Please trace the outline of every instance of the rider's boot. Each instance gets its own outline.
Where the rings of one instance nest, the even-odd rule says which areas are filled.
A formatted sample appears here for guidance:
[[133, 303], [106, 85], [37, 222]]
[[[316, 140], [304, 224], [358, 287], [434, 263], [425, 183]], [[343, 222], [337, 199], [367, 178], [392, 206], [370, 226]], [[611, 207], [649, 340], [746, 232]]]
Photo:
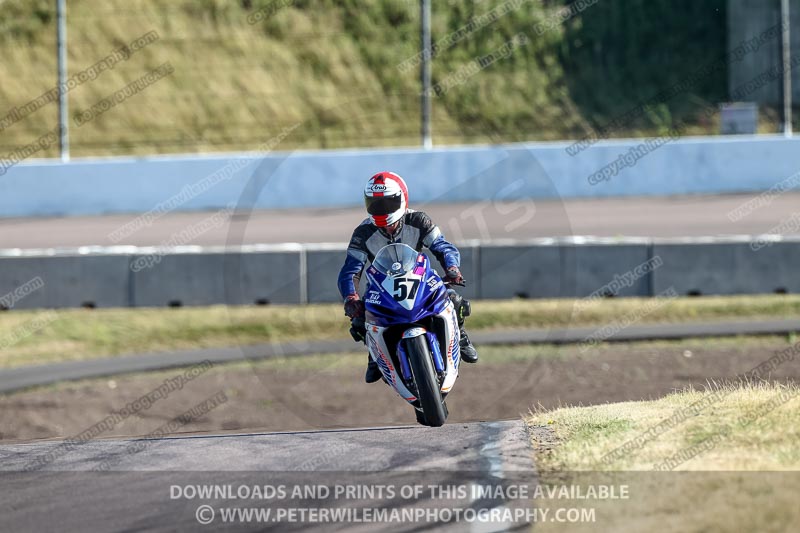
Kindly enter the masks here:
[[460, 329], [460, 343], [459, 341], [461, 358], [464, 362], [471, 363], [476, 363], [478, 360], [478, 355], [477, 351], [471, 342], [463, 326]]
[[477, 351], [471, 342], [465, 330], [464, 326], [465, 318], [471, 314], [471, 306], [470, 302], [451, 289], [448, 292], [456, 311], [458, 326], [460, 330], [460, 340], [459, 344], [460, 348], [461, 359], [468, 363], [475, 363], [479, 360]]

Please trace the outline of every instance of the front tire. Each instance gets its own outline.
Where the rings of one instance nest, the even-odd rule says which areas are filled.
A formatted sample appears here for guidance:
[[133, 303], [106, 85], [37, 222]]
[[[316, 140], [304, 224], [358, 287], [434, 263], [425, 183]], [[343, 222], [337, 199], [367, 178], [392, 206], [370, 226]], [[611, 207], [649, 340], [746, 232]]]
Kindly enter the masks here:
[[446, 422], [447, 415], [443, 402], [437, 376], [433, 364], [426, 337], [422, 335], [405, 340], [408, 357], [414, 381], [416, 385], [418, 399], [424, 415], [425, 425], [436, 427], [442, 426]]

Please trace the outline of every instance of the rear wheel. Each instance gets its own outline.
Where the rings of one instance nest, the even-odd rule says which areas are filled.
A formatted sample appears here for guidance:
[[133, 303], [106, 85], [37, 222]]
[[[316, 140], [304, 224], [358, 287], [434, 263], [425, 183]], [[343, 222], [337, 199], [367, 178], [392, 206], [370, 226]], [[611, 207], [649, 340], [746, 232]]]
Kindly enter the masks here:
[[405, 340], [408, 357], [414, 381], [416, 385], [418, 399], [424, 415], [425, 425], [436, 427], [442, 426], [446, 422], [447, 414], [443, 402], [437, 376], [433, 364], [426, 337], [422, 335]]

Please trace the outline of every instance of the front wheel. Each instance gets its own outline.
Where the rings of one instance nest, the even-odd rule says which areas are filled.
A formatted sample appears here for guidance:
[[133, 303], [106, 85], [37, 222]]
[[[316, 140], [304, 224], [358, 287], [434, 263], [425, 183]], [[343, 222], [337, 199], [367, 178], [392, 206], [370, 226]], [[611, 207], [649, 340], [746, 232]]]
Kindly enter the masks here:
[[426, 337], [422, 335], [405, 340], [407, 353], [414, 381], [416, 385], [418, 399], [422, 408], [426, 425], [434, 427], [442, 426], [445, 422], [447, 415], [443, 403], [436, 373], [433, 366], [432, 359]]

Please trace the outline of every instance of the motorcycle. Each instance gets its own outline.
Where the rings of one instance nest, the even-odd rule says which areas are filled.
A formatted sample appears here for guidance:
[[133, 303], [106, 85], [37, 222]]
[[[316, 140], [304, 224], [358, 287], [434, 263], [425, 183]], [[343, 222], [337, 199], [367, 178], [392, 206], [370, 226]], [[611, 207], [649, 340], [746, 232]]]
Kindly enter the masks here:
[[444, 425], [448, 415], [445, 399], [454, 386], [458, 374], [460, 358], [460, 336], [455, 307], [448, 294], [448, 286], [431, 266], [428, 257], [405, 244], [397, 243], [385, 246], [377, 253], [371, 266], [366, 270], [367, 284], [365, 295], [366, 325], [365, 341], [371, 358], [378, 364], [385, 382], [414, 407], [418, 422], [423, 425], [435, 427]]

